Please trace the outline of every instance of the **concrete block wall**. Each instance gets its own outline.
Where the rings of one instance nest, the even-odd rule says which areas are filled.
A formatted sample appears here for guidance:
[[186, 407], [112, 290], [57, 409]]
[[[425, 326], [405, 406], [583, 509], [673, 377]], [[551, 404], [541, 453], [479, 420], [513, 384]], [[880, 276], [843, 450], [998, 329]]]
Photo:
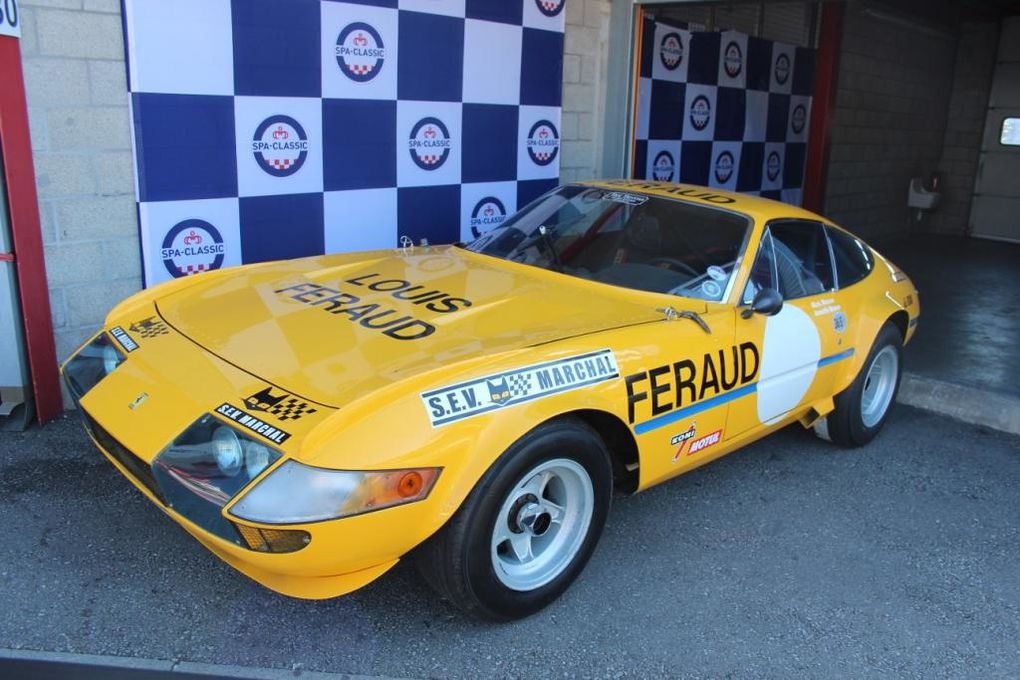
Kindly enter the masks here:
[[940, 207], [926, 218], [923, 225], [928, 231], [962, 236], [968, 230], [970, 211], [996, 58], [999, 35], [999, 24], [991, 22], [969, 22], [962, 25], [958, 44], [947, 123], [938, 167], [943, 173], [943, 182], [940, 188], [943, 197]]
[[566, 0], [564, 63], [563, 104], [561, 130], [561, 181], [568, 182], [596, 177], [602, 162], [602, 144], [596, 132], [602, 129], [605, 110], [605, 92], [607, 73], [610, 0]]
[[141, 287], [141, 281], [127, 87], [119, 0], [21, 0], [22, 54], [47, 269], [58, 358], [62, 361], [77, 345], [96, 330], [111, 307]]
[[841, 225], [867, 239], [880, 243], [910, 232], [907, 192], [911, 176], [926, 176], [940, 164], [956, 54], [956, 39], [954, 31], [931, 30], [919, 22], [897, 21], [869, 13], [862, 3], [846, 4], [825, 200], [825, 213]]

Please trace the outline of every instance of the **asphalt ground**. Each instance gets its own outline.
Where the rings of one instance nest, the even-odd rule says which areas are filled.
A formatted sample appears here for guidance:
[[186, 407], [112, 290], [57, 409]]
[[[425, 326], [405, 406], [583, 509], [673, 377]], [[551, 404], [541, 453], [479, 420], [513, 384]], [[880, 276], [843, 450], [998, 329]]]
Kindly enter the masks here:
[[220, 563], [134, 490], [90, 445], [73, 416], [23, 434], [0, 433], [0, 647], [398, 677], [924, 677], [1020, 678], [1020, 439], [899, 405], [879, 438], [864, 450], [842, 451], [794, 427], [644, 494], [617, 498], [600, 545], [587, 569], [562, 599], [529, 620], [507, 625], [480, 624], [463, 617], [433, 595], [405, 562], [375, 583], [342, 599], [314, 602], [289, 599], [266, 590]]

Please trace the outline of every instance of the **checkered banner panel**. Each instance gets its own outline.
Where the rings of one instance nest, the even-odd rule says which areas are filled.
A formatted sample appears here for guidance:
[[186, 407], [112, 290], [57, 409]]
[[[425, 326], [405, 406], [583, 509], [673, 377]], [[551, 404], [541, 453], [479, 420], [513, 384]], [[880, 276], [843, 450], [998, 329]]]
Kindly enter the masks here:
[[643, 25], [633, 177], [705, 185], [801, 204], [815, 65], [815, 51], [753, 37], [736, 31], [696, 32], [647, 18]]
[[558, 183], [564, 34], [563, 0], [123, 0], [145, 285], [225, 266], [325, 253], [395, 247], [403, 236], [436, 244], [471, 239]]

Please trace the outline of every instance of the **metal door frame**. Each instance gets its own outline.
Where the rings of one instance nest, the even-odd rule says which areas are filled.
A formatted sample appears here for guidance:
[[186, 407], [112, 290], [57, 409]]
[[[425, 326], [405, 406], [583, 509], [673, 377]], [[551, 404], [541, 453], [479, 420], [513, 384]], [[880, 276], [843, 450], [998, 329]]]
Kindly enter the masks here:
[[63, 407], [58, 371], [41, 232], [37, 193], [19, 41], [15, 36], [0, 36], [0, 120], [0, 149], [4, 162], [10, 226], [20, 299], [26, 350], [37, 418], [42, 424], [61, 414]]

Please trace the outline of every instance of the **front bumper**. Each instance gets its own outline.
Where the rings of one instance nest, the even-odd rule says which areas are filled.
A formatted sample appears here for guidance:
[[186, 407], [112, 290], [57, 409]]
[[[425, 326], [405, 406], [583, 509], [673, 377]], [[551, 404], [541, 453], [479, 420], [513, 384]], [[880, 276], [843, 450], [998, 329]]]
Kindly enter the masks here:
[[[232, 524], [269, 530], [306, 531], [309, 543], [292, 552], [277, 553], [252, 550], [239, 535], [237, 542], [215, 535], [168, 505], [152, 470], [152, 461], [179, 433], [203, 414], [210, 413], [228, 426], [237, 425], [216, 413], [216, 406], [222, 402], [238, 403], [238, 398], [265, 388], [265, 383], [201, 350], [180, 336], [169, 334], [141, 343], [141, 347], [77, 401], [88, 435], [108, 460], [149, 499], [211, 551], [239, 571], [274, 591], [299, 598], [320, 599], [346, 594], [377, 578], [442, 524], [444, 513], [438, 489], [422, 501], [341, 519], [301, 525], [273, 526], [233, 519], [228, 513], [224, 515]], [[279, 449], [284, 458], [296, 457], [309, 433], [330, 413], [324, 412], [287, 426], [292, 435]], [[147, 396], [139, 406], [139, 395]]]
[[[83, 410], [87, 432], [98, 449], [139, 491], [213, 553], [237, 570], [270, 589], [285, 595], [307, 599], [322, 599], [344, 595], [366, 585], [386, 572], [399, 561], [399, 555], [378, 556], [393, 552], [392, 548], [365, 540], [369, 535], [400, 535], [398, 519], [395, 528], [389, 518], [379, 528], [378, 513], [309, 525], [289, 526], [285, 528], [307, 530], [312, 538], [305, 548], [296, 552], [279, 554], [256, 552], [215, 536], [166, 505], [146, 463], [125, 449]], [[407, 508], [390, 508], [398, 512]]]

